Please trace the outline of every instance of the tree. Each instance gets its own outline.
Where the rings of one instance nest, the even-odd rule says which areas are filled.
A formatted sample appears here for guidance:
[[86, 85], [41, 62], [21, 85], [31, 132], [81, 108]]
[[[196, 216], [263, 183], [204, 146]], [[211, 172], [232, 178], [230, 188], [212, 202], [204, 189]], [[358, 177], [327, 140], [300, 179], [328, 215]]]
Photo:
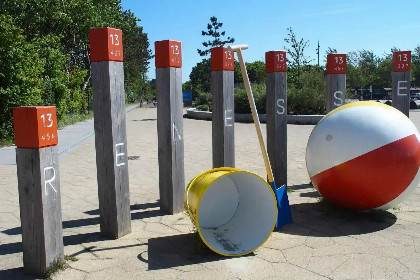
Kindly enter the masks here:
[[56, 105], [59, 119], [67, 113], [84, 113], [89, 109], [91, 102], [91, 89], [89, 47], [89, 29], [108, 26], [122, 29], [123, 33], [125, 84], [125, 90], [131, 92], [137, 96], [142, 86], [151, 56], [147, 35], [140, 26], [137, 26], [138, 19], [129, 11], [123, 11], [120, 0], [80, 0], [68, 1], [52, 0], [48, 1], [40, 0], [1, 0], [0, 5], [0, 104], [0, 138], [12, 138], [11, 111], [14, 106], [31, 105]]
[[249, 79], [251, 83], [254, 83], [261, 84], [265, 83], [265, 63], [261, 61], [257, 61], [250, 63], [246, 63], [246, 66], [248, 74]]
[[201, 62], [197, 63], [197, 65], [193, 67], [189, 77], [192, 85], [193, 87], [193, 91], [198, 91], [200, 90], [206, 92], [210, 92], [211, 88], [211, 63], [210, 59], [203, 59]]
[[283, 40], [291, 47], [284, 47], [289, 55], [287, 60], [288, 64], [288, 68], [290, 69], [292, 83], [295, 83], [299, 88], [300, 84], [300, 78], [303, 67], [308, 65], [311, 61], [309, 57], [305, 56], [305, 50], [309, 45], [309, 41], [302, 38], [298, 40], [291, 27], [287, 28], [288, 32], [287, 37]]
[[197, 49], [198, 52], [200, 56], [206, 56], [210, 53], [212, 48], [224, 46], [225, 44], [229, 44], [233, 43], [236, 39], [227, 36], [226, 40], [222, 39], [221, 37], [225, 36], [225, 31], [221, 31], [219, 30], [223, 25], [223, 23], [217, 21], [217, 19], [214, 15], [210, 18], [210, 22], [207, 26], [207, 31], [202, 31], [202, 36], [208, 36], [212, 38], [208, 40], [203, 42], [202, 45], [206, 48], [203, 50]]
[[420, 86], [420, 45], [417, 45], [413, 52], [412, 53], [412, 68], [411, 72], [413, 84], [418, 87]]

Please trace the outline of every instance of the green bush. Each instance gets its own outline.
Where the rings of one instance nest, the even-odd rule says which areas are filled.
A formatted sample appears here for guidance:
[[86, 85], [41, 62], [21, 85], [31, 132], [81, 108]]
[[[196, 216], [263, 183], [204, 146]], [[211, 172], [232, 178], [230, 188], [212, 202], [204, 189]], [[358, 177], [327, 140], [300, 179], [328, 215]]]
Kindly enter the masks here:
[[[257, 110], [259, 114], [266, 114], [266, 89], [265, 84], [254, 84], [251, 86]], [[239, 88], [235, 88], [234, 96], [235, 100], [235, 113], [251, 113], [251, 111], [246, 91], [244, 87]]]
[[288, 107], [288, 114], [295, 115], [304, 115], [321, 114], [325, 114], [326, 110], [326, 81], [325, 72], [320, 69], [314, 68], [306, 71], [301, 74], [301, 88], [298, 88], [292, 85], [288, 85], [288, 101], [287, 99]]
[[[288, 114], [298, 115], [325, 114], [326, 110], [326, 81], [325, 72], [319, 68], [310, 68], [301, 73], [301, 83], [299, 88], [293, 85], [288, 85]], [[246, 91], [243, 86], [234, 89], [235, 113], [251, 113], [251, 111]], [[266, 88], [265, 84], [252, 84], [252, 88], [254, 99], [258, 113], [262, 114], [266, 114]], [[211, 93], [198, 91], [193, 106], [200, 110], [207, 110], [211, 111], [212, 106]]]
[[197, 110], [204, 111], [212, 111], [212, 97], [211, 93], [206, 92], [198, 91], [195, 96], [196, 96], [195, 100], [193, 102], [193, 108], [194, 106]]

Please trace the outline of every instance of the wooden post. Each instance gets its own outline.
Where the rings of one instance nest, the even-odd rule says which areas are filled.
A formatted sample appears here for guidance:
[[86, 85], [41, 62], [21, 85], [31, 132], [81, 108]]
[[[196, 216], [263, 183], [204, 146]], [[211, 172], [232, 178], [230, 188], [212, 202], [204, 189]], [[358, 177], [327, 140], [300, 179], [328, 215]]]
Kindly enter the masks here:
[[160, 203], [160, 207], [162, 211], [172, 214], [184, 211], [183, 203], [185, 187], [184, 162], [183, 125], [183, 106], [182, 83], [182, 63], [181, 42], [169, 40], [155, 42], [156, 87], [157, 91], [157, 120], [158, 142], [159, 181]]
[[59, 167], [57, 147], [57, 131], [56, 108], [52, 106], [15, 107], [13, 111], [16, 151], [19, 200], [22, 235], [24, 269], [26, 273], [39, 276], [45, 276], [48, 268], [55, 261], [63, 260], [64, 256], [63, 249], [63, 240], [60, 183], [59, 176]]
[[410, 98], [410, 92], [411, 82], [410, 78], [411, 64], [411, 51], [399, 51], [393, 53], [393, 61], [392, 84], [392, 106], [404, 113], [409, 118]]
[[118, 238], [131, 232], [130, 202], [127, 151], [124, 80], [122, 36], [121, 30], [107, 27], [90, 30], [91, 72], [92, 80], [96, 158], [99, 201], [101, 235], [110, 238]]
[[280, 186], [287, 185], [287, 76], [286, 51], [271, 51], [265, 53], [266, 69], [266, 112], [267, 134], [267, 150], [272, 168], [274, 177], [277, 185]]
[[212, 102], [212, 140], [213, 162], [213, 167], [235, 167], [234, 138], [234, 57], [233, 53], [225, 47], [218, 47], [211, 50], [211, 80]]
[[326, 109], [327, 113], [331, 111], [340, 106], [345, 104], [346, 86], [346, 54], [328, 54], [327, 57], [327, 100]]

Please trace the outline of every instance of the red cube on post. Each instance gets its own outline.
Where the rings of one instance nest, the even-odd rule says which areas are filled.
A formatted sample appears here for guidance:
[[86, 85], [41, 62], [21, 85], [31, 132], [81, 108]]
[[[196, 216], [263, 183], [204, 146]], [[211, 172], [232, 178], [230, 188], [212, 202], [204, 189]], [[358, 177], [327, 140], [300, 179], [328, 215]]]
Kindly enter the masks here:
[[346, 54], [330, 54], [328, 55], [327, 56], [327, 74], [346, 74]]
[[284, 51], [270, 51], [265, 53], [266, 69], [266, 73], [279, 72], [287, 72], [287, 65], [286, 52]]
[[90, 50], [90, 56], [91, 62], [108, 61], [123, 61], [123, 51], [122, 30], [108, 27], [93, 29], [89, 30]]
[[400, 72], [411, 71], [411, 51], [398, 51], [393, 53], [393, 72]]
[[182, 68], [182, 61], [181, 42], [173, 40], [165, 40], [161, 41], [155, 41], [155, 64], [156, 68], [165, 68], [169, 67]]
[[219, 47], [215, 48], [211, 48], [211, 71], [220, 71], [224, 70], [233, 71], [234, 69], [234, 55], [232, 51], [228, 51], [226, 47]]
[[24, 106], [22, 107], [15, 107], [13, 110], [15, 145], [20, 148], [39, 148], [57, 145], [58, 141], [57, 132], [56, 106]]

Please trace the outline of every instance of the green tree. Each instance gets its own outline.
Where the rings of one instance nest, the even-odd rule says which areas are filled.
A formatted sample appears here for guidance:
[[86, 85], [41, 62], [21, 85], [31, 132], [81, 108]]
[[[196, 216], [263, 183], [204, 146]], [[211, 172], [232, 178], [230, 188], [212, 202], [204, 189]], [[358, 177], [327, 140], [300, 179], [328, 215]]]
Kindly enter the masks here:
[[211, 38], [210, 39], [203, 42], [202, 45], [206, 48], [202, 50], [198, 49], [197, 50], [200, 56], [206, 56], [210, 53], [212, 48], [224, 46], [225, 44], [229, 44], [234, 42], [236, 40], [232, 37], [228, 37], [225, 39], [221, 38], [225, 36], [225, 31], [220, 30], [223, 25], [223, 23], [219, 22], [215, 16], [210, 17], [210, 23], [207, 24], [207, 31], [202, 31], [202, 36], [208, 36]]
[[193, 92], [195, 91], [199, 91], [210, 92], [211, 88], [211, 63], [210, 59], [203, 59], [201, 62], [197, 63], [197, 65], [193, 67], [189, 77], [193, 88]]
[[250, 63], [246, 63], [246, 66], [250, 83], [254, 83], [261, 84], [265, 83], [265, 63], [261, 61], [257, 61]]
[[[0, 11], [2, 28], [0, 32], [4, 38], [1, 43], [0, 51], [2, 56], [0, 73], [2, 98], [0, 102], [0, 112], [10, 117], [13, 106], [26, 105], [56, 105], [59, 119], [67, 113], [85, 113], [91, 105], [91, 86], [89, 48], [89, 30], [93, 28], [109, 26], [122, 29], [125, 63], [125, 89], [137, 97], [144, 84], [144, 79], [151, 56], [147, 35], [140, 26], [137, 26], [138, 19], [129, 11], [123, 11], [120, 0], [83, 0], [65, 1], [53, 0], [49, 1], [39, 0], [2, 0], [0, 4]], [[6, 118], [8, 124], [1, 124], [8, 127], [7, 137], [10, 137], [11, 118]], [[6, 134], [2, 129], [2, 136]]]
[[412, 68], [411, 73], [413, 84], [418, 87], [420, 86], [420, 44], [419, 46], [418, 44], [412, 53]]
[[309, 45], [309, 41], [302, 38], [300, 39], [297, 38], [291, 27], [287, 28], [288, 32], [287, 36], [284, 40], [290, 47], [284, 47], [288, 54], [287, 63], [288, 61], [288, 70], [291, 82], [295, 84], [298, 87], [300, 87], [300, 77], [302, 72], [306, 66], [308, 66], [311, 61], [305, 54], [305, 50]]
[[14, 24], [12, 17], [4, 14], [0, 16], [0, 140], [10, 139], [13, 135], [12, 114], [12, 108], [23, 104], [30, 105], [36, 105], [41, 103], [42, 89], [42, 74], [44, 70], [42, 60], [36, 53], [37, 46], [28, 42], [23, 34], [22, 30]]

